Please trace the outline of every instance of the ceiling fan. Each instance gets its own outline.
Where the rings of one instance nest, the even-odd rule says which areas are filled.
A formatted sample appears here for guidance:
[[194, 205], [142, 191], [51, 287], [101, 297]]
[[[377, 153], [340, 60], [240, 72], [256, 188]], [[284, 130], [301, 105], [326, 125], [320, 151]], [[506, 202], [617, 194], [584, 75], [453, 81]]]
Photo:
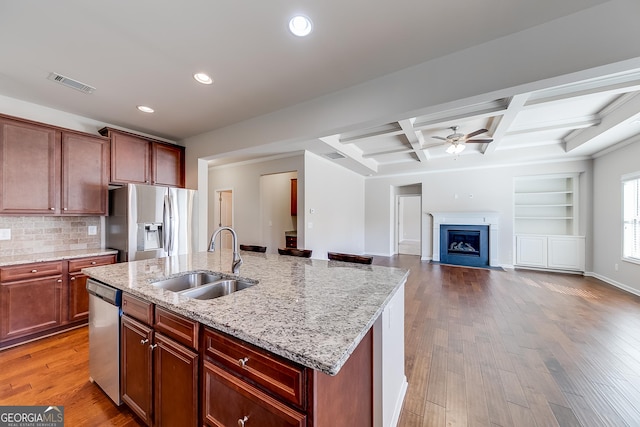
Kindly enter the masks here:
[[489, 131], [486, 129], [479, 129], [473, 132], [466, 134], [458, 133], [459, 126], [452, 126], [448, 128], [454, 132], [446, 137], [434, 136], [431, 138], [442, 140], [449, 144], [449, 147], [447, 147], [446, 152], [450, 154], [460, 154], [466, 147], [466, 143], [489, 143], [494, 140], [491, 138], [485, 138], [471, 139]]

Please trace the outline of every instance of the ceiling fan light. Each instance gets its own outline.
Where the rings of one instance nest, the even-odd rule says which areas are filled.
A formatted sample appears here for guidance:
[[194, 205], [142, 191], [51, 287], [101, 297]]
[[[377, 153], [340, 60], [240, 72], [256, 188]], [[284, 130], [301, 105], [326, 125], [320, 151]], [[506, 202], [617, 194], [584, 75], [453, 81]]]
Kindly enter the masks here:
[[449, 154], [454, 154], [456, 149], [456, 146], [453, 144], [451, 144], [447, 147], [446, 152]]
[[456, 147], [454, 153], [455, 154], [459, 154], [466, 149], [466, 144], [462, 143], [460, 143], [455, 146]]

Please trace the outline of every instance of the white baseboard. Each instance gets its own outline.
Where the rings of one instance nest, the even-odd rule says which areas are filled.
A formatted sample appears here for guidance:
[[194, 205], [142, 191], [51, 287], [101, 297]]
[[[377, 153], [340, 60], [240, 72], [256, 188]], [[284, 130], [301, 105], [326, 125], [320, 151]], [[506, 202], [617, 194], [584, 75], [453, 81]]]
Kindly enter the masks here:
[[408, 388], [408, 384], [407, 380], [405, 376], [396, 402], [390, 427], [396, 427], [398, 423], [400, 417], [404, 399]]
[[583, 276], [593, 277], [603, 281], [613, 286], [630, 293], [635, 295], [640, 296], [640, 290], [637, 289], [616, 281], [605, 276], [592, 272], [585, 272]]

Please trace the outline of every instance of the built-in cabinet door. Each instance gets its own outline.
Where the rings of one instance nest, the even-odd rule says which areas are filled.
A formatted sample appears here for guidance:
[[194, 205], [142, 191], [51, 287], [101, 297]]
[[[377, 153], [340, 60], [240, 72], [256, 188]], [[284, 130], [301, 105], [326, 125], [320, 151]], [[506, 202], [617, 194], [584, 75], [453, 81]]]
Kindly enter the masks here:
[[61, 305], [62, 275], [42, 278], [4, 283], [0, 285], [1, 316], [0, 329], [0, 342], [37, 333], [61, 325]]
[[179, 146], [159, 143], [152, 143], [153, 175], [153, 185], [164, 185], [183, 188], [185, 184], [184, 159], [184, 148]]
[[153, 401], [152, 394], [152, 355], [153, 329], [127, 316], [122, 316], [121, 321], [121, 389], [122, 399], [140, 418], [147, 425], [152, 425], [152, 405]]
[[556, 269], [584, 271], [584, 261], [585, 257], [584, 252], [584, 238], [577, 236], [548, 236], [548, 267]]
[[547, 266], [547, 236], [516, 236], [516, 261], [517, 265], [543, 268]]
[[84, 214], [107, 215], [107, 207], [109, 172], [109, 139], [71, 133], [62, 133], [62, 187], [61, 208], [63, 214]]
[[34, 214], [47, 215], [57, 213], [59, 190], [60, 151], [59, 149], [60, 135], [58, 131], [52, 128], [35, 124], [0, 118], [0, 214]]
[[138, 184], [151, 184], [151, 173], [150, 169], [151, 161], [151, 145], [148, 140], [124, 133], [110, 132], [111, 142], [111, 182], [121, 184], [131, 183]]
[[177, 426], [186, 427], [198, 425], [198, 354], [182, 345], [159, 333], [156, 333], [153, 351], [154, 363], [154, 391], [155, 401], [154, 426]]
[[69, 290], [68, 320], [71, 322], [88, 319], [89, 309], [89, 295], [86, 289], [87, 276], [81, 273], [69, 274], [69, 282], [68, 286]]

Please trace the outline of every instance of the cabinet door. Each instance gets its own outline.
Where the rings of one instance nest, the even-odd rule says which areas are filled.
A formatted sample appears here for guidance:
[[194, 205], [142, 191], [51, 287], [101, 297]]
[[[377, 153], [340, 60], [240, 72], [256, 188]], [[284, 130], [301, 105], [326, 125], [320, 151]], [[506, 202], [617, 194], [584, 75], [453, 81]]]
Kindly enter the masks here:
[[121, 321], [121, 389], [122, 399], [132, 411], [136, 413], [146, 425], [152, 425], [152, 369], [151, 344], [153, 340], [153, 329], [127, 316], [122, 316]]
[[40, 332], [61, 325], [61, 302], [62, 276], [55, 276], [36, 279], [4, 283], [0, 285], [1, 316], [0, 341], [21, 337]]
[[71, 322], [83, 320], [88, 320], [89, 302], [89, 295], [86, 289], [87, 276], [81, 273], [69, 274], [69, 285], [68, 320]]
[[185, 188], [184, 156], [184, 148], [179, 146], [171, 145], [167, 144], [153, 143], [152, 148], [152, 163], [153, 179], [152, 183], [156, 185], [164, 185]]
[[132, 183], [141, 184], [150, 184], [151, 143], [147, 140], [123, 133], [114, 132], [110, 132], [111, 138], [111, 173], [110, 182], [120, 184]]
[[206, 360], [203, 365], [203, 425], [219, 427], [243, 425], [242, 420], [247, 426], [274, 427], [301, 427], [306, 426], [306, 416], [298, 412], [278, 401], [254, 387]]
[[155, 337], [155, 346], [153, 350], [154, 358], [154, 387], [155, 405], [154, 422], [156, 426], [198, 426], [198, 354], [193, 351], [163, 335], [158, 333]]
[[543, 268], [547, 266], [547, 236], [516, 236], [516, 264], [524, 266], [541, 267]]
[[107, 215], [109, 147], [109, 143], [107, 139], [71, 133], [63, 133], [62, 138], [62, 199], [61, 206], [63, 214], [82, 214]]
[[297, 179], [291, 179], [290, 201], [290, 206], [291, 216], [297, 216]]
[[548, 236], [548, 267], [567, 270], [584, 271], [584, 238], [580, 237], [560, 236]]
[[60, 134], [54, 129], [29, 123], [0, 118], [0, 214], [54, 214], [58, 210], [60, 154]]

